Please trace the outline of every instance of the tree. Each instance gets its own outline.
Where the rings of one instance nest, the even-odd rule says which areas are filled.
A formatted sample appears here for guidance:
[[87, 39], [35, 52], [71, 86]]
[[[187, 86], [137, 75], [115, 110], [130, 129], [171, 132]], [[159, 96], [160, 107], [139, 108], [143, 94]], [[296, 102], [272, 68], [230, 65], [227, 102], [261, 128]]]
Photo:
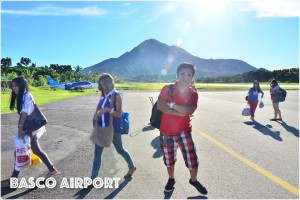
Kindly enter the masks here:
[[4, 58], [2, 58], [1, 61], [1, 68], [2, 66], [5, 67], [10, 67], [12, 64], [12, 59], [8, 57]]
[[82, 70], [82, 66], [81, 68], [78, 64], [75, 68], [75, 73], [77, 73], [81, 71]]
[[1, 61], [1, 74], [7, 74], [8, 69], [12, 64], [12, 59], [8, 57], [4, 58], [2, 58]]
[[16, 66], [26, 66], [27, 67], [31, 62], [31, 60], [30, 59], [25, 57], [21, 57], [20, 62], [16, 64], [18, 65]]

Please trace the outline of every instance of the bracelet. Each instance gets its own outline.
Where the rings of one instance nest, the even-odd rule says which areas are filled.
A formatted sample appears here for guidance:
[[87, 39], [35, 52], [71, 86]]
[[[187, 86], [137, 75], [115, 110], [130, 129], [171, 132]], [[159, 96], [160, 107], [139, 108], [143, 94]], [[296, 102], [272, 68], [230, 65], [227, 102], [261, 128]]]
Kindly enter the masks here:
[[112, 108], [110, 112], [111, 115], [114, 110], [114, 108]]
[[170, 108], [173, 109], [173, 106], [176, 104], [173, 102], [170, 103]]

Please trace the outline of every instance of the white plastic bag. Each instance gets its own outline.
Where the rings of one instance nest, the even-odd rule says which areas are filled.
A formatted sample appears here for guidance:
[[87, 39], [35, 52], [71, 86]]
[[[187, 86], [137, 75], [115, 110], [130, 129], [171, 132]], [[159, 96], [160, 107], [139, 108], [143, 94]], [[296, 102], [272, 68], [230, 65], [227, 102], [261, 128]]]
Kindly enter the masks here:
[[20, 138], [22, 137], [16, 136], [14, 137], [15, 151], [16, 156], [15, 159], [15, 170], [20, 171], [29, 165], [30, 165], [31, 160], [30, 147], [30, 138], [28, 135], [24, 134], [24, 139]]
[[248, 103], [244, 109], [243, 108], [242, 115], [245, 116], [250, 116], [251, 114], [250, 110], [250, 106]]

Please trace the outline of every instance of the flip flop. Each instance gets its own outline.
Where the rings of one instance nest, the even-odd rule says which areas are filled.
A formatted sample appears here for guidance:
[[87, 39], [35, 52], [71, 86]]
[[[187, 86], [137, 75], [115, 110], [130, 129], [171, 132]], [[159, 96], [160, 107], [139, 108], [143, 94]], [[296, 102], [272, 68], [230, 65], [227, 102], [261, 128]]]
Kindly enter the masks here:
[[45, 180], [51, 177], [56, 176], [61, 174], [61, 172], [55, 170], [55, 171], [50, 172], [45, 176]]
[[127, 174], [124, 176], [124, 180], [125, 179], [131, 178], [135, 171], [136, 171], [136, 167], [135, 165], [134, 170], [132, 174]]

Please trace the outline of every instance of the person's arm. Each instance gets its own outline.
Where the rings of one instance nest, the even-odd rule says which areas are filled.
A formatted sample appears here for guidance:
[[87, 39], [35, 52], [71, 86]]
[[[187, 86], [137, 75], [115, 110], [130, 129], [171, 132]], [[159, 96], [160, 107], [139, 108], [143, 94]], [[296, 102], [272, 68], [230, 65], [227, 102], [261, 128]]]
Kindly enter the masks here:
[[97, 112], [98, 119], [100, 117], [107, 112], [110, 112], [110, 108], [104, 107], [106, 108], [101, 109], [100, 108]]
[[193, 106], [179, 105], [175, 104], [174, 106], [173, 104], [173, 109], [179, 113], [185, 116], [188, 116], [193, 114], [197, 107], [198, 106]]
[[23, 112], [22, 111], [20, 118], [18, 126], [18, 136], [23, 138], [24, 135], [23, 128], [27, 118], [27, 113]]
[[263, 98], [264, 94], [264, 93], [260, 88], [261, 95], [262, 93], [261, 98]]
[[248, 98], [247, 101], [249, 103], [250, 89], [247, 94]]
[[164, 113], [172, 115], [183, 116], [185, 115], [183, 115], [175, 110], [176, 109], [172, 109], [167, 105], [170, 103], [166, 103], [168, 102], [160, 99], [158, 99], [157, 104], [157, 109]]
[[122, 115], [122, 100], [120, 95], [116, 95], [116, 110], [113, 109], [115, 108], [110, 109], [110, 111], [109, 111], [112, 116], [115, 117], [120, 118]]

